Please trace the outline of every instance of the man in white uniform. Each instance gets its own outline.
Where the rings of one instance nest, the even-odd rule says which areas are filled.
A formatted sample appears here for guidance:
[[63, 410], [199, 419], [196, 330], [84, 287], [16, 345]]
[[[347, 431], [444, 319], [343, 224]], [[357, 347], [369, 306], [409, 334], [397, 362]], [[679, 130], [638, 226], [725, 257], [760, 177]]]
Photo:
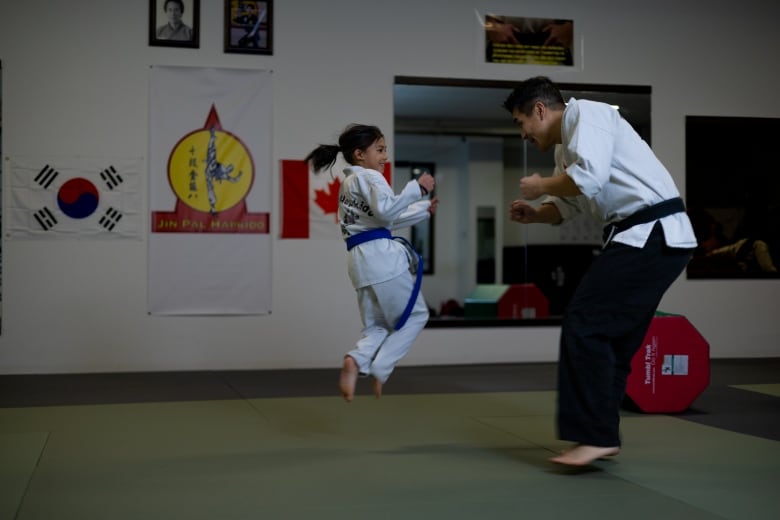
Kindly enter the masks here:
[[[520, 180], [521, 199], [511, 203], [510, 216], [515, 222], [561, 224], [585, 211], [605, 223], [603, 252], [595, 258], [567, 306], [561, 331], [558, 385], [557, 424], [560, 438], [575, 443], [571, 449], [551, 459], [555, 463], [577, 466], [586, 465], [601, 457], [615, 455], [620, 452], [619, 415], [632, 359], [645, 336], [663, 294], [685, 268], [696, 245], [694, 233], [678, 191], [671, 176], [649, 147], [615, 109], [604, 103], [572, 99], [565, 103], [558, 89], [547, 77], [536, 77], [524, 81], [505, 100], [504, 105], [520, 128], [521, 136], [542, 151], [555, 147], [555, 172], [550, 178], [534, 174]], [[526, 202], [545, 196], [537, 207]]]

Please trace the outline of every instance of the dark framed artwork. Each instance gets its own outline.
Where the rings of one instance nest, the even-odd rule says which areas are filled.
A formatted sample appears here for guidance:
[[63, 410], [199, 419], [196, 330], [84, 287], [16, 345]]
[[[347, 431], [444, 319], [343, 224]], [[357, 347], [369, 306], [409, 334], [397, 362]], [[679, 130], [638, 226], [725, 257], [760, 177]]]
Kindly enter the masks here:
[[272, 0], [225, 0], [224, 29], [224, 53], [238, 53], [268, 55], [273, 54], [273, 31]]
[[[780, 118], [720, 116], [685, 116], [686, 149], [686, 204], [697, 239], [698, 246], [687, 268], [687, 279], [737, 279], [741, 278], [780, 279], [780, 178], [767, 163], [767, 153], [775, 148], [780, 129]], [[750, 139], [736, 144], [730, 136], [750, 135]]]
[[199, 48], [199, 6], [200, 0], [150, 0], [149, 21], [149, 46], [158, 46], [194, 48]]
[[484, 60], [488, 63], [574, 66], [574, 21], [570, 19], [552, 19], [500, 16], [486, 14], [483, 22], [486, 56]]

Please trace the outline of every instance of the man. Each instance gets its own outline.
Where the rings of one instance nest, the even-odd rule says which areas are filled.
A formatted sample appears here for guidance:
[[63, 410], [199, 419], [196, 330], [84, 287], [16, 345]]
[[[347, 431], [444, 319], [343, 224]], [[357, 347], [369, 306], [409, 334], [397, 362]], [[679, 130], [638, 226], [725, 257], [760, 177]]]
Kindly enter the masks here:
[[[521, 137], [543, 151], [554, 147], [555, 169], [553, 176], [545, 177], [536, 174], [520, 179], [521, 199], [512, 202], [509, 218], [520, 223], [545, 223], [559, 225], [582, 213], [588, 213], [605, 223], [603, 251], [593, 261], [566, 307], [561, 331], [558, 382], [557, 426], [560, 438], [575, 443], [572, 448], [550, 460], [557, 463], [575, 466], [587, 465], [599, 458], [618, 454], [620, 450], [619, 415], [632, 359], [641, 344], [663, 294], [684, 269], [696, 245], [694, 233], [678, 191], [671, 176], [649, 147], [615, 109], [604, 103], [572, 99], [565, 103], [558, 89], [547, 77], [534, 77], [523, 82], [505, 99], [504, 106], [520, 129]], [[539, 206], [527, 203], [546, 195]]]
[[184, 10], [184, 5], [182, 0], [166, 0], [163, 7], [169, 22], [157, 28], [156, 34], [156, 38], [162, 40], [167, 40], [188, 41], [193, 39], [193, 33], [192, 28], [183, 23], [182, 18]]

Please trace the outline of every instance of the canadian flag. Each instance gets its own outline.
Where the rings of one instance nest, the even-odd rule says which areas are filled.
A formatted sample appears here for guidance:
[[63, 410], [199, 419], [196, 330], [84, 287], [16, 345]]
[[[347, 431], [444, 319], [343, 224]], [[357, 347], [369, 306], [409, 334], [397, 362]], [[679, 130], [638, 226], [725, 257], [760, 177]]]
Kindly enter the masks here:
[[[343, 178], [343, 165], [338, 162], [330, 169], [315, 174], [306, 161], [282, 159], [280, 164], [281, 180], [280, 186], [281, 222], [280, 238], [341, 238], [341, 233], [337, 221], [339, 192]], [[391, 168], [389, 162], [385, 166], [384, 177], [391, 183]]]

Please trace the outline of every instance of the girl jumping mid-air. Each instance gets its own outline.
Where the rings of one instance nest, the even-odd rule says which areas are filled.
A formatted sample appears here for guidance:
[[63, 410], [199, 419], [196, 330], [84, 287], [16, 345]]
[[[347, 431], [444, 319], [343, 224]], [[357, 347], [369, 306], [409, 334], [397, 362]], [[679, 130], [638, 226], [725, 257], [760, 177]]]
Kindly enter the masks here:
[[399, 194], [395, 194], [382, 173], [388, 158], [384, 136], [376, 126], [354, 124], [347, 127], [340, 136], [338, 145], [320, 145], [308, 154], [306, 159], [317, 173], [334, 165], [339, 151], [350, 165], [344, 171], [345, 175], [339, 191], [338, 221], [347, 246], [348, 275], [356, 291], [363, 327], [361, 337], [344, 358], [339, 383], [340, 391], [347, 402], [353, 401], [357, 377], [372, 375], [374, 394], [379, 399], [384, 384], [398, 362], [408, 351], [428, 320], [429, 312], [419, 288], [422, 274], [415, 266], [420, 266], [422, 261], [407, 242], [391, 235], [391, 230], [409, 226], [428, 218], [435, 212], [438, 200], [424, 198], [434, 189], [434, 177], [427, 172], [415, 180], [410, 180]]

